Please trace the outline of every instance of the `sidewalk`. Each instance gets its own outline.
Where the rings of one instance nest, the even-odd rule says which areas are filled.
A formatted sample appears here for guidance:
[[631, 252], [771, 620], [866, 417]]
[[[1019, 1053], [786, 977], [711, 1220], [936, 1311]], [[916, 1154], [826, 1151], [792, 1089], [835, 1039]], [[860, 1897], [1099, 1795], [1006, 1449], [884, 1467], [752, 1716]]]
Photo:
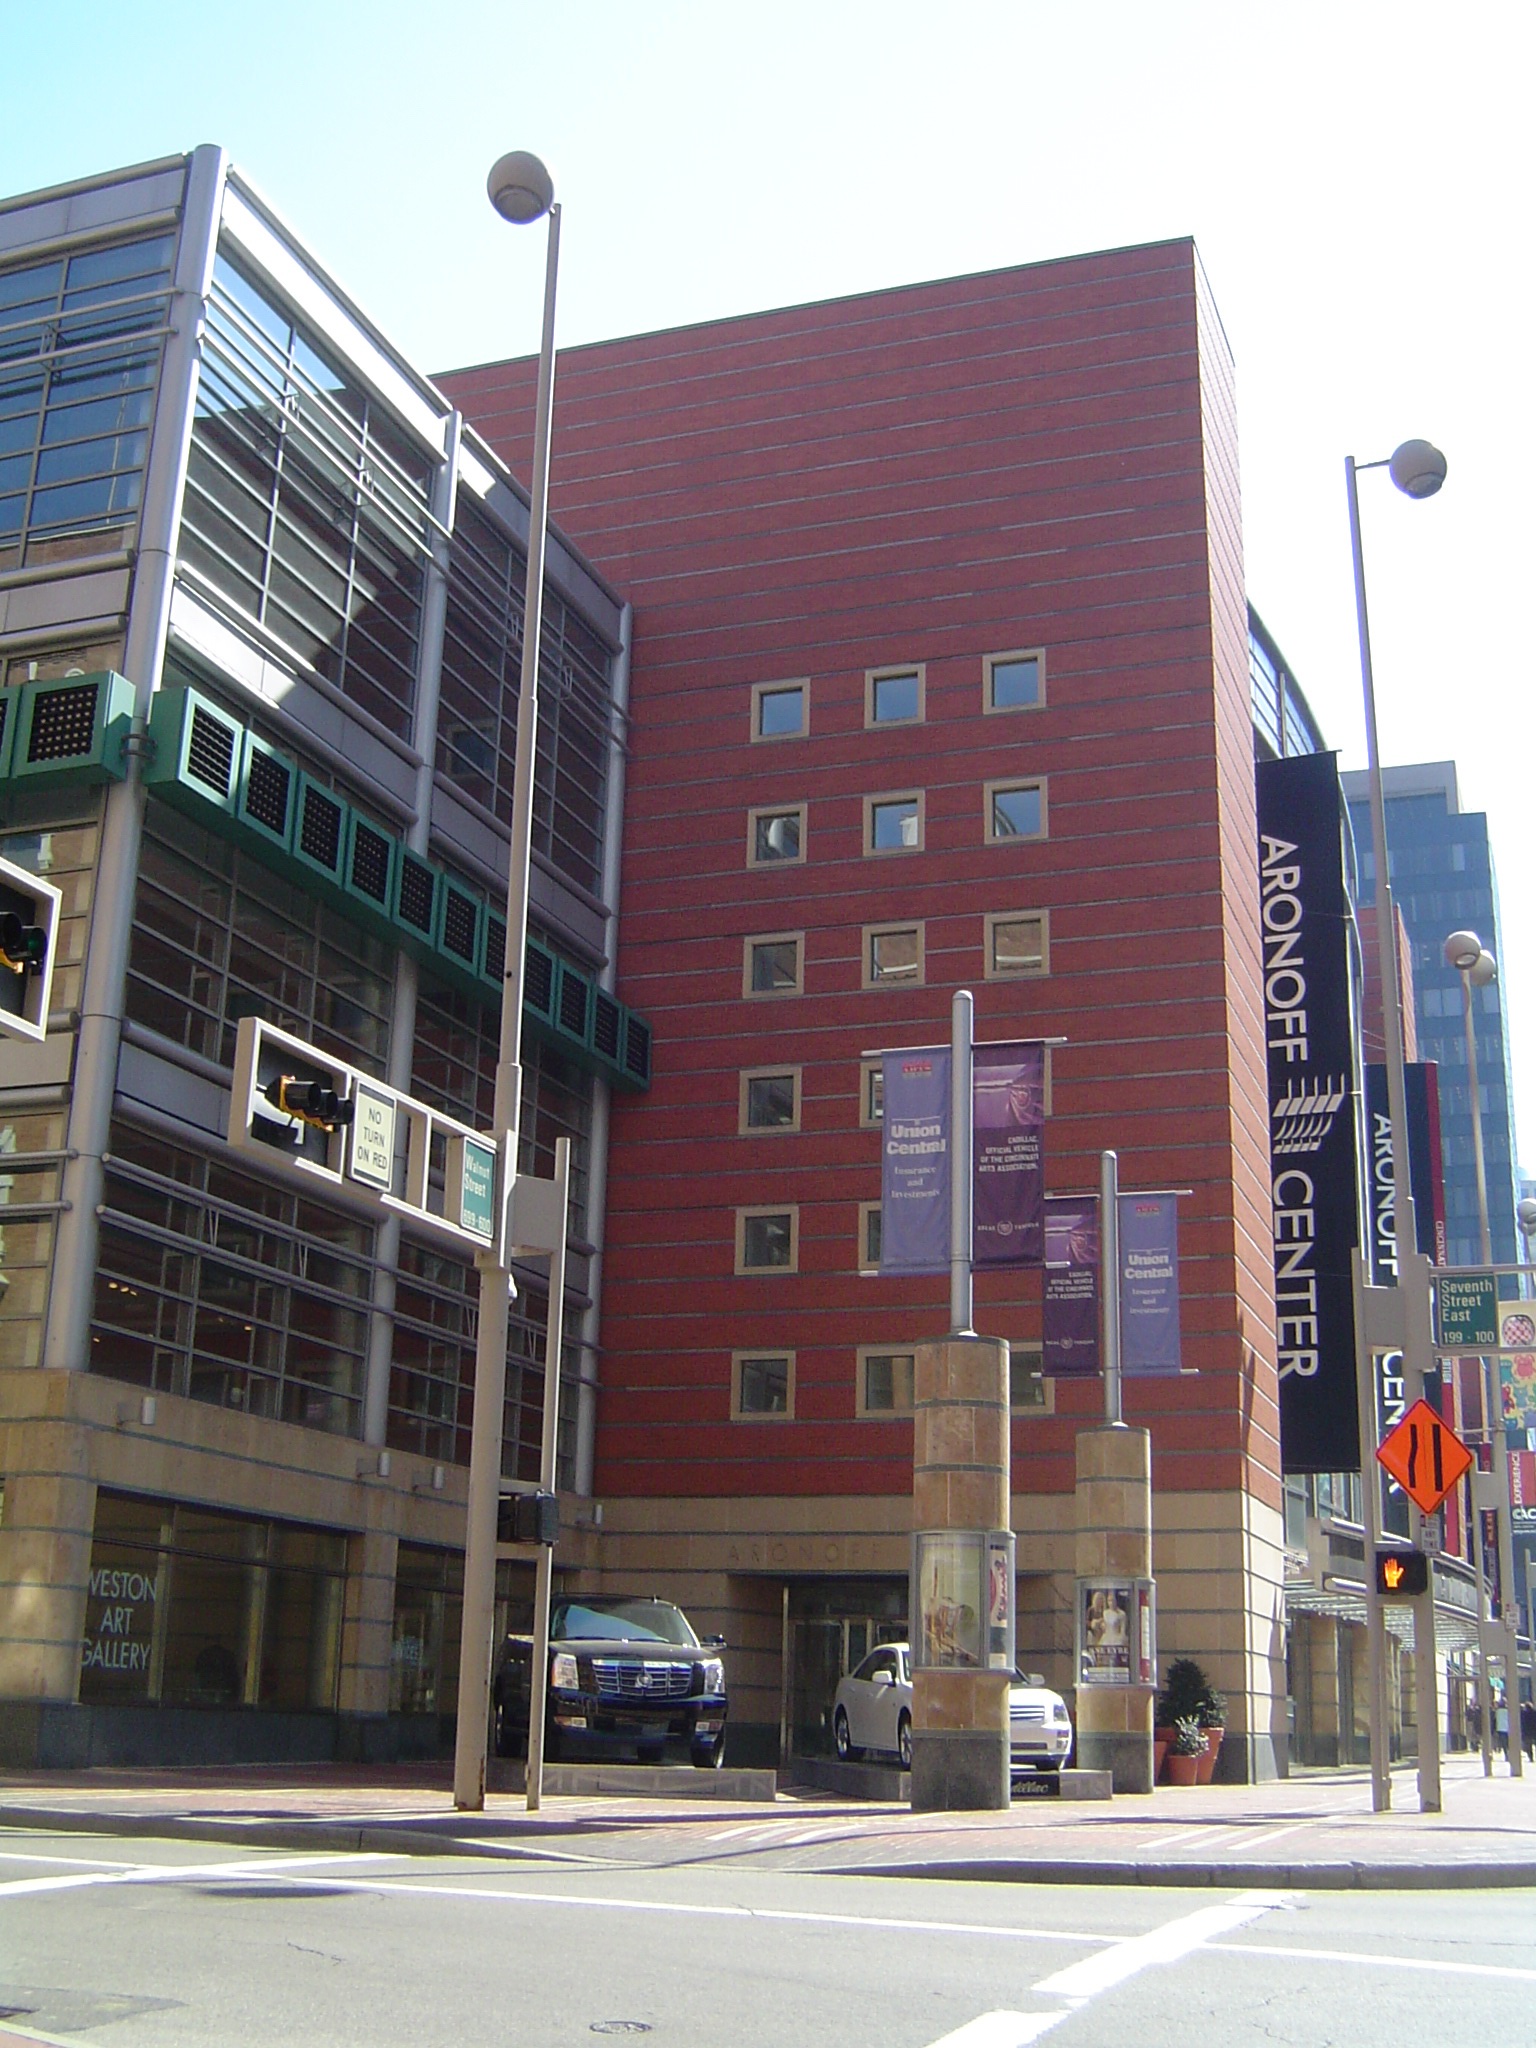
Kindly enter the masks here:
[[193, 1839], [241, 1846], [430, 1857], [477, 1855], [586, 1872], [606, 1865], [663, 1869], [694, 1866], [1020, 1882], [1268, 1886], [1291, 1889], [1536, 1886], [1536, 1769], [1514, 1781], [1501, 1761], [1487, 1780], [1476, 1755], [1443, 1760], [1443, 1812], [1420, 1815], [1413, 1767], [1393, 1771], [1393, 1811], [1373, 1816], [1366, 1771], [1309, 1772], [1267, 1785], [1169, 1788], [1093, 1806], [1032, 1797], [1005, 1813], [929, 1814], [888, 1802], [856, 1801], [791, 1786], [770, 1802], [733, 1800], [691, 1779], [688, 1798], [645, 1792], [613, 1793], [547, 1794], [540, 1812], [528, 1814], [521, 1793], [491, 1792], [481, 1814], [454, 1811], [447, 1767], [255, 1767], [182, 1771], [114, 1770], [0, 1776], [0, 1827]]

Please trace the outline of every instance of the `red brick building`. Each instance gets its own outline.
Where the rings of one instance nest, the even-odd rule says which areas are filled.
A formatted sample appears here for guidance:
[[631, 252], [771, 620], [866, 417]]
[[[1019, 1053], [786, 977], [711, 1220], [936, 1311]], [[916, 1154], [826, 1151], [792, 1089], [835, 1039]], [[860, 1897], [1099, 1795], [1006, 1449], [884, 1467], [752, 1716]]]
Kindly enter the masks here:
[[[1228, 1769], [1271, 1772], [1284, 1741], [1282, 1540], [1251, 718], [1232, 362], [1196, 249], [1182, 239], [568, 350], [557, 377], [552, 516], [634, 605], [619, 984], [655, 1026], [652, 1093], [613, 1109], [595, 1475], [611, 1581], [672, 1591], [733, 1643], [737, 1756], [813, 1743], [837, 1668], [905, 1616], [912, 1455], [907, 1354], [948, 1327], [944, 1280], [883, 1280], [869, 1269], [880, 1173], [867, 1056], [877, 1048], [947, 1040], [952, 990], [975, 991], [977, 1038], [1059, 1037], [1051, 1062], [1046, 1184], [1055, 1193], [1095, 1186], [1100, 1148], [1117, 1149], [1123, 1187], [1180, 1188], [1184, 1377], [1127, 1385], [1126, 1419], [1151, 1426], [1161, 1651], [1196, 1655], [1234, 1702]], [[1041, 1331], [1038, 1273], [980, 1276], [976, 1326], [1016, 1346], [1013, 1473], [1022, 1659], [1070, 1685], [1073, 1439], [1101, 1410], [1098, 1384], [1043, 1383], [1028, 1368]], [[532, 366], [513, 362], [443, 380], [516, 472], [527, 471]]]

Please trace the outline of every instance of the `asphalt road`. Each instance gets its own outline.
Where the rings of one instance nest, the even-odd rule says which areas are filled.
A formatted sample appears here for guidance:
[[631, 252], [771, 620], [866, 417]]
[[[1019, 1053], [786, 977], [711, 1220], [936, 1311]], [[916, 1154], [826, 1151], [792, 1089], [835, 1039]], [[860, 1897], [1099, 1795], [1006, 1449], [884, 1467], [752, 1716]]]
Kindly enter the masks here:
[[1048, 2037], [1052, 2048], [1184, 2048], [1210, 2040], [1229, 2048], [1518, 2048], [1536, 2041], [1536, 1892], [1327, 1893], [904, 1881], [701, 1865], [664, 1869], [351, 1854], [253, 1853], [180, 1841], [17, 1832], [0, 1833], [0, 2048], [34, 2040], [129, 2048], [538, 2048], [648, 2034], [659, 2048], [1016, 2048]]

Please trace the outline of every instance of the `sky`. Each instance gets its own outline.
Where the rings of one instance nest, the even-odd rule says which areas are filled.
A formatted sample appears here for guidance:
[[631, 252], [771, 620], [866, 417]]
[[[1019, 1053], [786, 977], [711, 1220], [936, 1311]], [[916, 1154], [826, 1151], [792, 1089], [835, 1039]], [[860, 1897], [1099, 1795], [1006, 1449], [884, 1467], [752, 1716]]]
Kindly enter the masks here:
[[1359, 480], [1382, 757], [1389, 764], [1454, 759], [1464, 808], [1487, 813], [1498, 873], [1522, 1160], [1536, 1173], [1536, 893], [1530, 882], [1536, 716], [1524, 611], [1536, 525], [1518, 451], [1533, 448], [1531, 116], [1536, 10], [1506, 4], [1294, 0], [1284, 9], [1242, 0], [950, 0], [946, 8], [898, 0], [459, 0], [263, 0], [263, 6], [81, 0], [62, 12], [0, 0], [0, 45], [10, 117], [0, 130], [0, 193], [15, 193], [219, 142], [393, 341], [428, 371], [536, 350], [544, 234], [509, 229], [488, 208], [484, 174], [505, 149], [532, 148], [549, 164], [563, 206], [558, 341], [567, 344], [1188, 233], [1197, 240], [1236, 360], [1248, 590], [1346, 768], [1364, 766], [1364, 731], [1343, 468], [1424, 436], [1446, 452], [1448, 481], [1436, 499], [1411, 504], [1379, 470]]

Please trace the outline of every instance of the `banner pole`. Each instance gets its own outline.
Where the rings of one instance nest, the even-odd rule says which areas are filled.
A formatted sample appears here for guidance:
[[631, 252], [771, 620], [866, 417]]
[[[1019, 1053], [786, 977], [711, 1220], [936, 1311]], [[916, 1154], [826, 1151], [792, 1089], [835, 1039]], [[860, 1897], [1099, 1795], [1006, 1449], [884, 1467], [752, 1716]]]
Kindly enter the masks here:
[[1101, 1152], [1100, 1203], [1101, 1286], [1101, 1318], [1105, 1416], [1106, 1424], [1117, 1427], [1123, 1424], [1120, 1358], [1118, 1159], [1113, 1149]]
[[951, 1335], [973, 1335], [972, 1255], [973, 1204], [973, 998], [970, 990], [957, 990], [952, 998], [950, 1252]]

